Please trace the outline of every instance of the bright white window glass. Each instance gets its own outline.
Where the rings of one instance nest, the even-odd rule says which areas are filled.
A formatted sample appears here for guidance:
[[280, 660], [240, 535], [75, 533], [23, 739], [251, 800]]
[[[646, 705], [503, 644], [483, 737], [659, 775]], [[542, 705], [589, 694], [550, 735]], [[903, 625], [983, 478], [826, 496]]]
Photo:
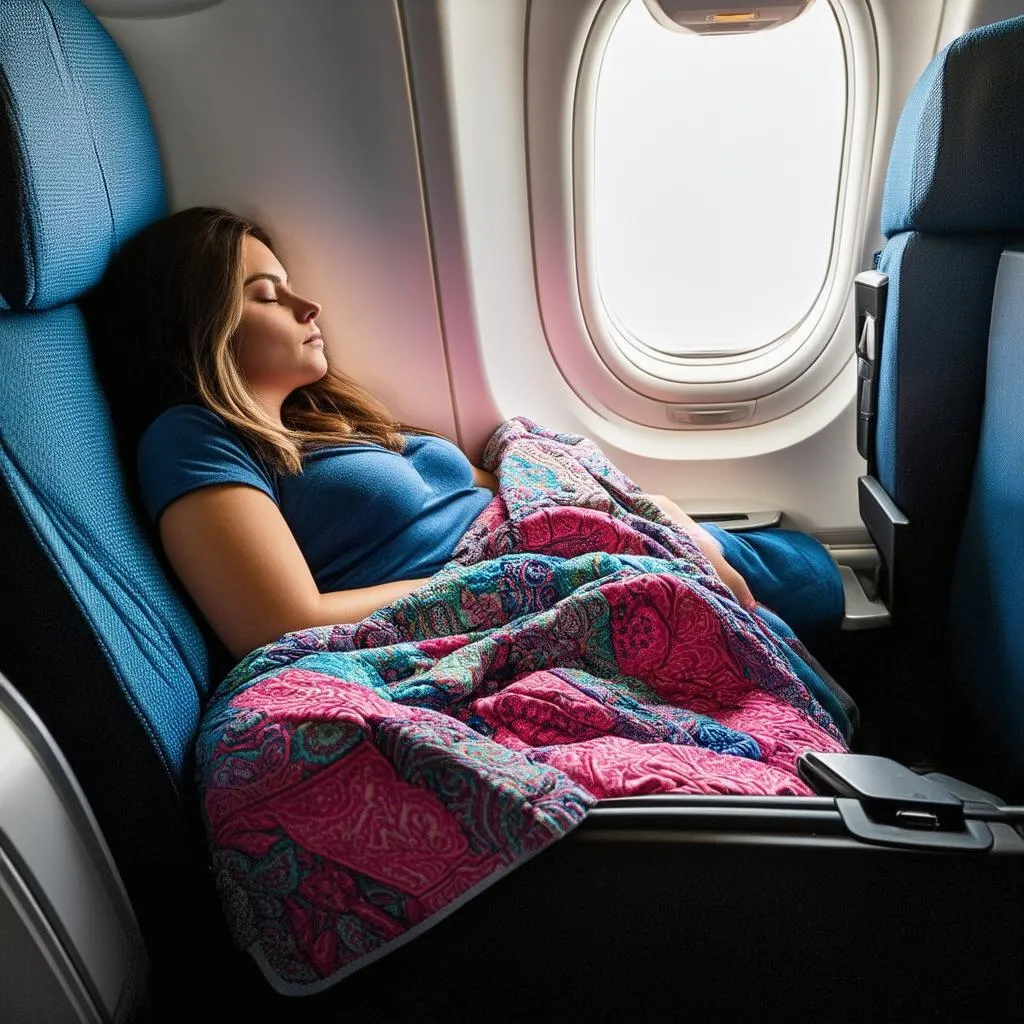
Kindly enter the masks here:
[[770, 31], [708, 38], [670, 30], [656, 23], [641, 0], [629, 0], [611, 33], [601, 63], [596, 94], [592, 214], [596, 279], [604, 309], [624, 338], [671, 356], [719, 356], [752, 351], [786, 334], [806, 316], [823, 285], [830, 259], [843, 147], [847, 89], [844, 50], [838, 27], [827, 0], [819, 0], [796, 21]]

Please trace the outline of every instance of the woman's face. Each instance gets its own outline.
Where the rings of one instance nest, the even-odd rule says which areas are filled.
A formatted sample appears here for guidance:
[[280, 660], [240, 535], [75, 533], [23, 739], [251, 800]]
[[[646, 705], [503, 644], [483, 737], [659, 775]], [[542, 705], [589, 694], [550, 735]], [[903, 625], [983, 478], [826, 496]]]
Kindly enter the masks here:
[[276, 413], [285, 399], [292, 391], [321, 379], [328, 369], [323, 342], [316, 321], [322, 308], [316, 303], [297, 294], [289, 285], [287, 275], [277, 258], [266, 245], [250, 235], [245, 237], [243, 247], [243, 300], [241, 320], [236, 333], [237, 356], [240, 369], [255, 398]]

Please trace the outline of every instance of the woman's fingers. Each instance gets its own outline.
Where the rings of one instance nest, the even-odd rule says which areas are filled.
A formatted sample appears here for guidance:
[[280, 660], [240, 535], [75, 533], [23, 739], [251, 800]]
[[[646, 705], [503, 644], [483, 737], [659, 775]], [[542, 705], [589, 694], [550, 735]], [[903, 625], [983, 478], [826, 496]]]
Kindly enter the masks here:
[[698, 524], [690, 520], [694, 528], [687, 530], [708, 559], [716, 573], [743, 609], [749, 612], [754, 612], [757, 606], [757, 602], [742, 575], [728, 563], [724, 556], [720, 543]]
[[715, 572], [743, 609], [753, 613], [758, 605], [743, 576], [726, 561], [720, 544], [714, 537], [683, 511], [680, 507], [665, 496], [648, 494], [647, 496], [665, 515], [683, 528], [697, 545], [711, 564]]
[[739, 572], [732, 567], [722, 557], [720, 565], [715, 565], [716, 572], [726, 586], [733, 594], [736, 600], [745, 611], [754, 612], [757, 606], [757, 601], [753, 596], [745, 580]]

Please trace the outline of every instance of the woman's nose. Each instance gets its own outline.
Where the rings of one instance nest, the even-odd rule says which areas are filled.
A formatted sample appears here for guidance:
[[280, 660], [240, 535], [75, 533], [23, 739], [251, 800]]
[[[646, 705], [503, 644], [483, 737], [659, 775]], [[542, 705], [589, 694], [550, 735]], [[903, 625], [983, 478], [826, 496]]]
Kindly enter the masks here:
[[317, 319], [321, 312], [321, 305], [311, 300], [300, 299], [297, 304], [297, 314], [301, 322], [308, 322]]

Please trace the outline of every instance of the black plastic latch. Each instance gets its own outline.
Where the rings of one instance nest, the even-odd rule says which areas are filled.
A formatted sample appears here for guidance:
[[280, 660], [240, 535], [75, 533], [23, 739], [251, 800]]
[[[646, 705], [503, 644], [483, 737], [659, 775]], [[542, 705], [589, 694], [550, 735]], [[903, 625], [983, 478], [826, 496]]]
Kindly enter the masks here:
[[867, 460], [869, 475], [876, 473], [874, 426], [877, 407], [878, 375], [877, 370], [880, 360], [889, 276], [876, 270], [859, 273], [855, 279], [855, 320], [858, 387], [858, 409], [857, 442], [858, 452]]
[[992, 833], [983, 821], [965, 818], [963, 801], [942, 786], [890, 759], [871, 755], [806, 752], [798, 760], [798, 773], [818, 794], [835, 796], [837, 808], [849, 832], [864, 841], [882, 845], [964, 852], [984, 852], [992, 847]]
[[858, 480], [859, 511], [862, 519], [879, 552], [884, 572], [879, 582], [879, 591], [891, 614], [895, 615], [904, 603], [897, 589], [897, 584], [902, 588], [912, 585], [915, 575], [910, 561], [911, 555], [910, 545], [912, 540], [908, 520], [876, 478], [862, 475]]

